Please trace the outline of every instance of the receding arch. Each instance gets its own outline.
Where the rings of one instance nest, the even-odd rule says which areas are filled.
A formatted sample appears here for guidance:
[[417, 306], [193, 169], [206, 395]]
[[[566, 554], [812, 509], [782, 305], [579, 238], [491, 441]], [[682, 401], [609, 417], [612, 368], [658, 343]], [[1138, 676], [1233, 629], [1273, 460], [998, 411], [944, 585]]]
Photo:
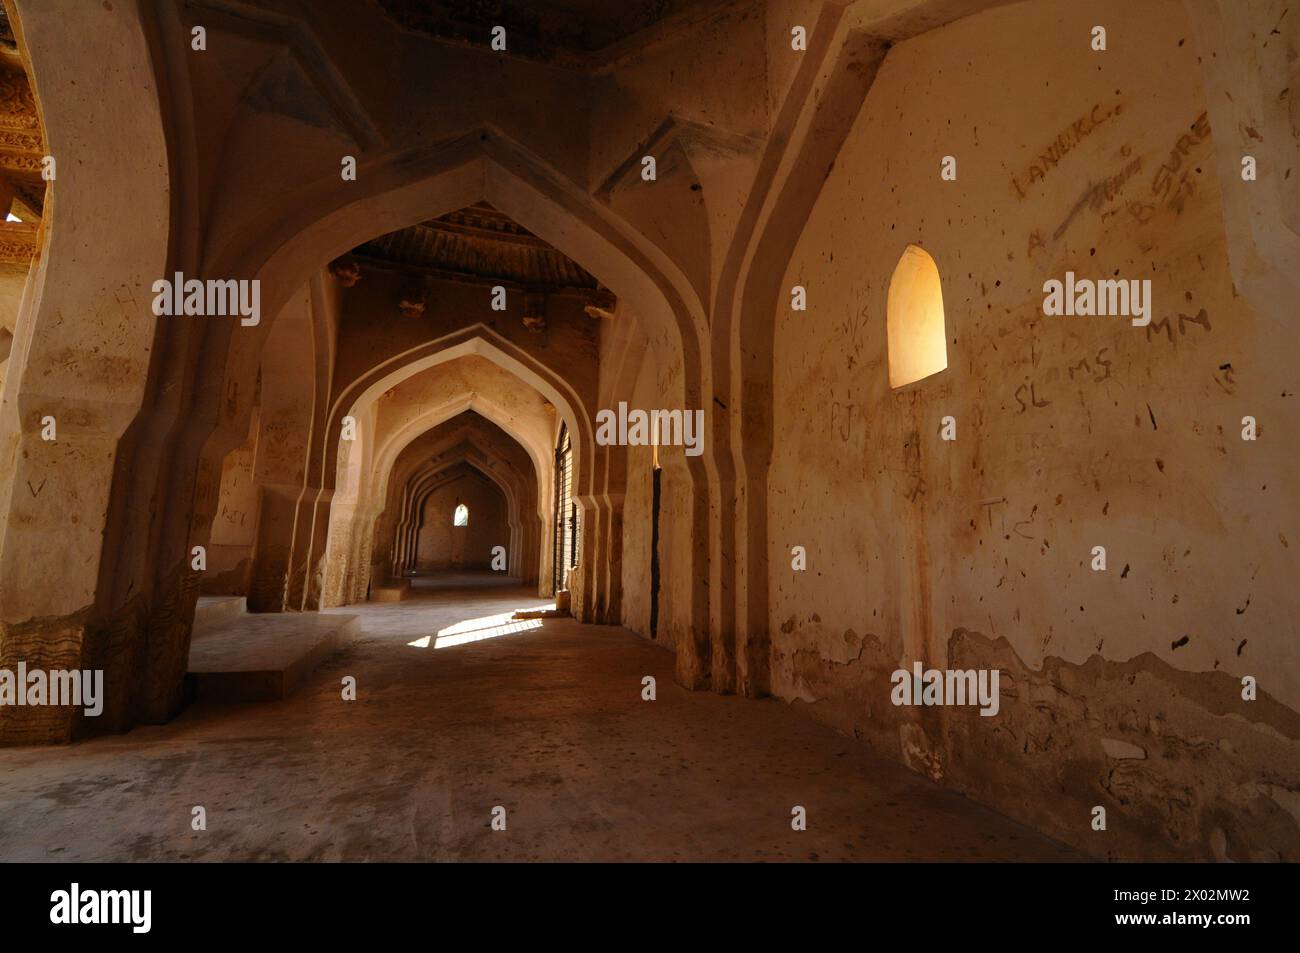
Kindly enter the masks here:
[[507, 517], [510, 530], [507, 551], [507, 569], [524, 582], [540, 579], [536, 558], [529, 564], [529, 552], [540, 540], [540, 521], [533, 520], [531, 527], [524, 521], [523, 506], [526, 488], [508, 477], [521, 478], [521, 473], [503, 473], [491, 464], [492, 456], [477, 445], [477, 441], [471, 436], [456, 449], [451, 456], [428, 462], [407, 476], [402, 498], [398, 503], [400, 516], [393, 528], [393, 550], [388, 572], [395, 578], [403, 573], [413, 560], [418, 528], [418, 516], [428, 495], [447, 479], [447, 474], [459, 466], [471, 467], [497, 486], [507, 503]]
[[[483, 357], [534, 389], [553, 404], [563, 419], [588, 441], [578, 446], [579, 462], [594, 455], [594, 432], [587, 409], [573, 388], [547, 368], [483, 325], [477, 325], [427, 343], [382, 363], [344, 389], [333, 405], [330, 417], [332, 429], [346, 415], [356, 413], [356, 409], [371, 405], [379, 395], [426, 370], [468, 355]], [[528, 440], [514, 430], [508, 416], [480, 395], [470, 395], [463, 408], [484, 409], [484, 416], [501, 426], [527, 449], [537, 465], [539, 486], [544, 485], [550, 448]], [[333, 472], [338, 450], [338, 440], [326, 440], [324, 468], [327, 473]], [[394, 457], [405, 446], [395, 433], [379, 452]], [[408, 442], [422, 432], [412, 423], [398, 431]], [[442, 411], [433, 408], [423, 419], [431, 418]], [[425, 431], [442, 420], [438, 420], [424, 426]]]
[[[415, 533], [413, 552], [413, 568], [422, 571], [439, 571], [463, 569], [488, 569], [491, 563], [493, 547], [507, 543], [511, 531], [508, 501], [499, 484], [474, 465], [461, 460], [445, 468], [441, 478], [427, 488], [414, 503]], [[466, 500], [473, 501], [476, 519], [471, 521]]]
[[[368, 528], [382, 516], [394, 467], [402, 454], [416, 439], [468, 411], [476, 412], [520, 446], [532, 464], [537, 497], [535, 519], [539, 525], [548, 516], [542, 501], [548, 498], [551, 484], [548, 447], [522, 430], [509, 413], [481, 394], [470, 393], [427, 408], [389, 435], [378, 446], [369, 435], [366, 424], [370, 416], [361, 409], [373, 408], [379, 395], [416, 374], [465, 354], [454, 349], [437, 352], [390, 372], [388, 377], [372, 382], [350, 406], [338, 402], [335, 408], [351, 410], [358, 417], [358, 437], [347, 460], [340, 458], [336, 466], [350, 471], [345, 481], [340, 474], [338, 495], [332, 500], [322, 588], [327, 605], [342, 604], [351, 600], [351, 594], [364, 588], [351, 582], [363, 571], [361, 541], [368, 538]], [[542, 588], [548, 590], [553, 586], [551, 577], [538, 571]], [[519, 524], [523, 531], [523, 513], [519, 514]], [[349, 392], [360, 389], [360, 381]]]
[[[214, 270], [222, 274], [256, 274], [264, 287], [263, 310], [273, 320], [289, 294], [326, 263], [375, 235], [397, 230], [485, 200], [580, 264], [659, 327], [671, 327], [683, 354], [685, 401], [700, 407], [699, 346], [708, 329], [701, 304], [684, 277], [661, 252], [571, 182], [546, 168], [545, 164], [495, 130], [485, 129], [423, 149], [416, 155], [390, 155], [367, 165], [355, 188], [340, 191], [335, 182], [308, 187], [277, 220], [257, 222], [213, 255]], [[210, 327], [206, 355], [222, 359], [226, 380], [246, 380], [257, 363], [269, 321], [232, 335], [229, 324]], [[218, 403], [210, 394], [202, 397], [214, 406]]]
[[494, 424], [511, 437], [527, 452], [534, 465], [534, 471], [539, 487], [549, 486], [549, 470], [545, 462], [545, 453], [539, 454], [536, 442], [524, 435], [506, 413], [498, 408], [495, 403], [479, 394], [471, 394], [462, 396], [429, 408], [388, 437], [376, 450], [369, 470], [373, 478], [372, 493], [381, 497], [387, 492], [387, 484], [396, 460], [409, 445], [423, 434], [467, 411], [473, 411]]
[[[546, 518], [543, 501], [550, 484], [541, 482], [549, 478], [549, 472], [539, 461], [525, 439], [508, 419], [497, 419], [491, 412], [493, 406], [477, 394], [433, 408], [409, 423], [393, 437], [374, 468], [373, 497], [377, 500], [387, 500], [389, 483], [402, 453], [417, 440], [468, 411], [473, 411], [498, 428], [520, 446], [533, 465], [533, 476], [536, 499], [533, 518], [539, 526]], [[513, 500], [516, 493], [503, 485], [502, 490]], [[524, 517], [520, 501], [518, 518], [522, 528]], [[539, 570], [538, 579], [544, 579]], [[416, 479], [411, 475], [406, 481]]]
[[[403, 449], [422, 433], [465, 410], [475, 410], [500, 427], [522, 446], [533, 460], [538, 490], [538, 519], [545, 518], [541, 501], [549, 497], [552, 476], [549, 464], [551, 448], [521, 432], [508, 415], [482, 395], [473, 394], [435, 406], [387, 437], [381, 447], [368, 437], [364, 423], [380, 395], [424, 371], [468, 355], [482, 356], [546, 398], [585, 440], [576, 446], [575, 462], [594, 459], [594, 435], [588, 409], [572, 387], [539, 362], [485, 326], [475, 325], [390, 358], [342, 389], [331, 408], [329, 433], [336, 433], [344, 415], [357, 417], [359, 441], [353, 443], [345, 463], [352, 473], [347, 481], [340, 480], [338, 494], [333, 495], [322, 554], [325, 568], [322, 590], [329, 605], [347, 601], [347, 580], [355, 577], [362, 557], [358, 542], [366, 537], [361, 527], [377, 515], [375, 508], [385, 497], [391, 466]], [[344, 464], [339, 455], [340, 440], [327, 438], [322, 447], [325, 479], [332, 482], [336, 469], [341, 474]], [[355, 495], [364, 472], [373, 482], [364, 499]], [[542, 590], [549, 593], [555, 583], [550, 573], [540, 575]]]
[[[528, 513], [528, 503], [536, 504], [536, 483], [526, 451], [497, 425], [476, 414], [465, 414], [425, 431], [396, 461], [391, 479], [397, 479], [401, 489], [391, 485], [376, 523], [376, 543], [380, 556], [375, 565], [385, 565], [390, 578], [399, 578], [410, 565], [418, 521], [414, 516], [431, 487], [441, 482], [446, 472], [460, 463], [471, 466], [497, 485], [507, 502], [510, 531], [507, 568], [524, 583], [540, 580], [540, 561], [536, 550], [541, 538], [541, 517]], [[516, 452], [513, 457], [494, 442], [494, 438], [508, 440]], [[384, 553], [391, 544], [391, 554]]]
[[[230, 326], [215, 323], [206, 329], [198, 374], [226, 379], [226, 393], [195, 392], [187, 446], [202, 447], [200, 474], [229, 450], [245, 407], [246, 384], [256, 369], [268, 322], [274, 320], [287, 292], [329, 261], [368, 239], [485, 200], [582, 265], [635, 310], [680, 356], [683, 406], [712, 409], [701, 351], [708, 330], [702, 301], [669, 256], [578, 185], [493, 127], [486, 126], [436, 144], [381, 156], [364, 163], [357, 182], [340, 189], [338, 182], [321, 180], [308, 185], [243, 228], [206, 256], [210, 271], [224, 275], [252, 275], [262, 280], [263, 324], [233, 333]], [[691, 565], [682, 567], [682, 573], [695, 581], [691, 599], [701, 631], [707, 626], [707, 472], [694, 458], [688, 462], [698, 504], [693, 508]], [[578, 454], [577, 496], [584, 509], [596, 506], [596, 487], [602, 485], [604, 461], [594, 455], [591, 425], [577, 414], [572, 423]], [[308, 554], [294, 562], [297, 577], [310, 580], [324, 553], [326, 535], [318, 518], [306, 531]], [[324, 459], [321, 491], [313, 503], [318, 512], [329, 500], [332, 467]], [[586, 565], [578, 615], [590, 616], [585, 594], [596, 592]], [[289, 591], [301, 591], [303, 608], [312, 606], [311, 586], [291, 586]], [[333, 440], [324, 439], [326, 454], [333, 454]]]

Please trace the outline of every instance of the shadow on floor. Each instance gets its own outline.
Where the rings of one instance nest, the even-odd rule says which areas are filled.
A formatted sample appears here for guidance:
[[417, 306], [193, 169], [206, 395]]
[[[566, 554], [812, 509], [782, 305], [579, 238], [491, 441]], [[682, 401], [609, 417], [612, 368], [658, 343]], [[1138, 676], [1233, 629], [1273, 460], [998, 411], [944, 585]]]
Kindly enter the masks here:
[[522, 585], [519, 579], [496, 572], [480, 570], [458, 571], [448, 570], [446, 571], [424, 572], [405, 576], [409, 579], [413, 591], [428, 592], [465, 589], [518, 588]]

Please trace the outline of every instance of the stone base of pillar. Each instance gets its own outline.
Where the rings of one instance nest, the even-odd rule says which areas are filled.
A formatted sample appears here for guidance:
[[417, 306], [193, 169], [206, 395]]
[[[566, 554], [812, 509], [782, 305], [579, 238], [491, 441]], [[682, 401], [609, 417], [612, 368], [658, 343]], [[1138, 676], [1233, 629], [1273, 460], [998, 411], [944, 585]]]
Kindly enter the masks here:
[[370, 601], [377, 602], [400, 602], [408, 597], [411, 587], [410, 580], [403, 579], [380, 585], [374, 586], [371, 591]]

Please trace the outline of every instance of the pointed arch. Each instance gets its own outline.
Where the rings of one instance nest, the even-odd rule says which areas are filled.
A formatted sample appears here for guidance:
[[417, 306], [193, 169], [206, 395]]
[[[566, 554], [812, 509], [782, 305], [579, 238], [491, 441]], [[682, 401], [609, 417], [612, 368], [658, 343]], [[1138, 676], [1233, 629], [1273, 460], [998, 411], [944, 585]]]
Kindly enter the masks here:
[[892, 274], [888, 288], [886, 310], [888, 366], [890, 388], [902, 387], [945, 370], [948, 364], [945, 318], [940, 273], [932, 256], [918, 245], [908, 244], [904, 250]]
[[[365, 587], [359, 583], [367, 569], [363, 566], [358, 542], [368, 538], [369, 527], [381, 518], [393, 469], [402, 452], [422, 435], [469, 410], [490, 421], [520, 445], [533, 463], [535, 484], [537, 488], [536, 521], [541, 522], [548, 516], [543, 503], [550, 491], [549, 450], [518, 428], [512, 416], [480, 394], [468, 394], [428, 408], [376, 445], [361, 425], [358, 430], [360, 446], [353, 450], [365, 463], [346, 462], [347, 467], [363, 467], [368, 479], [362, 479], [359, 472], [331, 501], [322, 586], [326, 605], [344, 604]], [[370, 375], [355, 383], [336, 404], [336, 412], [347, 409], [363, 421], [367, 418], [360, 410], [373, 405], [378, 396], [416, 374], [471, 352], [489, 356], [496, 350], [489, 344], [477, 351], [473, 339], [398, 366], [381, 379]], [[538, 572], [539, 587], [549, 594], [553, 582], [549, 574]], [[350, 406], [341, 402], [350, 394], [358, 394]], [[364, 483], [366, 491], [363, 497], [356, 492]], [[333, 441], [336, 451], [339, 441]]]
[[[356, 183], [317, 182], [292, 195], [208, 256], [209, 270], [224, 275], [255, 275], [263, 284], [263, 324], [233, 334], [230, 325], [215, 323], [206, 329], [200, 374], [228, 381], [224, 395], [196, 389], [191, 417], [206, 470], [227, 452], [246, 408], [244, 383], [254, 374], [268, 319], [273, 321], [287, 291], [334, 257], [375, 236], [486, 200], [582, 265], [678, 347], [681, 356], [683, 406], [712, 409], [701, 348], [708, 331], [703, 306], [684, 274], [663, 251], [581, 188], [496, 129], [488, 126], [417, 150], [389, 154], [364, 163]], [[696, 457], [688, 461], [693, 496], [691, 565], [681, 569], [692, 582], [691, 601], [694, 629], [707, 632], [708, 491], [705, 465]], [[603, 484], [603, 461], [593, 453], [593, 435], [587, 420], [569, 420], [576, 440], [578, 498], [583, 508], [596, 507], [595, 488]], [[325, 533], [308, 530], [309, 553], [296, 568], [310, 577], [323, 556]], [[576, 613], [590, 618], [590, 606], [577, 605]], [[328, 486], [317, 501], [317, 509], [329, 500]], [[689, 684], [704, 684], [694, 675], [683, 678]], [[303, 608], [312, 601], [304, 587]], [[595, 592], [591, 579], [581, 591]]]

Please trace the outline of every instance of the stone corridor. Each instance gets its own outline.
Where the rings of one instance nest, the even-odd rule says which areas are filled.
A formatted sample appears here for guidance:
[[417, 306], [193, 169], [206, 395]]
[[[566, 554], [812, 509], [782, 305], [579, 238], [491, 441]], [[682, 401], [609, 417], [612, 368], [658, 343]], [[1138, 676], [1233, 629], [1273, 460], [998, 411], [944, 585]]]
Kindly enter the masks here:
[[0, 861], [93, 859], [492, 860], [1065, 860], [1265, 863], [1300, 861], [1300, 94], [1300, 5], [1274, 0], [0, 0]]

